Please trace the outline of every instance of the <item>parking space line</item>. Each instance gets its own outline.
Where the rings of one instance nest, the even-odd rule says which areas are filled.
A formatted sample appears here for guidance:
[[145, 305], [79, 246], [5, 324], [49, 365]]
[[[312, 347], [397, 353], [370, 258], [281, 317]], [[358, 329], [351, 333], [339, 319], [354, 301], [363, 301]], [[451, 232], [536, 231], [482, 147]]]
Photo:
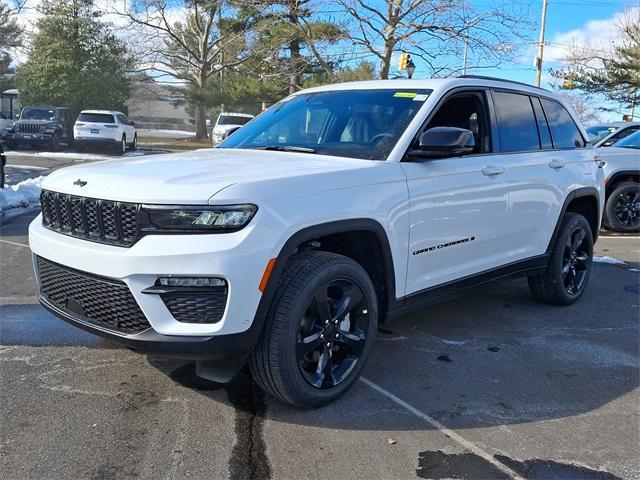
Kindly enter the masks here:
[[30, 248], [28, 245], [10, 241], [6, 240], [0, 239], [0, 242], [12, 245], [17, 246], [28, 248]]
[[383, 395], [394, 402], [423, 420], [438, 430], [446, 436], [461, 446], [477, 455], [511, 477], [514, 480], [525, 480], [520, 475], [499, 461], [495, 459], [492, 455], [473, 443], [467, 440], [451, 430], [430, 416], [417, 409], [395, 395], [373, 382], [364, 377], [360, 377], [360, 381], [379, 393]]

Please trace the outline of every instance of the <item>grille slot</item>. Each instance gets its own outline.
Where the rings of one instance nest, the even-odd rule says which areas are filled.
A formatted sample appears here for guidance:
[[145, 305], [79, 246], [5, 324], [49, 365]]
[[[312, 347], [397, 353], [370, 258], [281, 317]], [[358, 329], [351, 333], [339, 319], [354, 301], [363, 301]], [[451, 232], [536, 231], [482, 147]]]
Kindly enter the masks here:
[[176, 321], [186, 323], [216, 323], [220, 321], [224, 313], [227, 301], [227, 292], [223, 293], [208, 294], [200, 293], [170, 293], [161, 295], [162, 300]]
[[82, 197], [43, 190], [41, 196], [41, 201], [43, 216], [43, 225], [47, 228], [71, 236], [107, 244], [126, 247], [133, 245], [139, 239], [138, 226], [138, 204], [126, 203]]
[[41, 125], [39, 124], [27, 123], [18, 123], [16, 126], [16, 130], [21, 133], [39, 133], [41, 130]]
[[135, 334], [151, 328], [146, 318], [126, 284], [122, 282], [104, 278], [68, 268], [37, 256], [37, 265], [41, 296], [51, 304], [73, 317], [108, 329], [127, 334]]

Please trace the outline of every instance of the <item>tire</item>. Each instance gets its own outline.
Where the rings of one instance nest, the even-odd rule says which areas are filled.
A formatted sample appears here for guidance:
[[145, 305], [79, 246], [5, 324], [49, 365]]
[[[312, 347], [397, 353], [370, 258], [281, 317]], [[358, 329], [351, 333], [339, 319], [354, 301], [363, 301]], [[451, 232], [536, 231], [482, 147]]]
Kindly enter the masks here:
[[133, 142], [131, 143], [130, 150], [132, 151], [136, 151], [137, 149], [137, 134], [138, 133], [134, 134]]
[[640, 183], [630, 181], [617, 184], [609, 196], [605, 205], [604, 220], [604, 224], [608, 229], [623, 233], [631, 233], [640, 231]]
[[60, 141], [60, 138], [59, 133], [56, 132], [52, 135], [50, 143], [50, 148], [52, 152], [56, 152], [58, 149]]
[[[374, 342], [377, 328], [378, 311], [376, 295], [371, 279], [359, 264], [347, 257], [327, 252], [308, 252], [295, 255], [286, 266], [266, 319], [265, 326], [254, 352], [250, 355], [249, 364], [253, 378], [264, 391], [281, 400], [296, 406], [312, 408], [328, 404], [347, 392], [357, 380]], [[348, 313], [335, 318], [341, 310]], [[317, 299], [327, 299], [326, 303]]]
[[116, 147], [116, 153], [119, 155], [123, 155], [126, 153], [127, 147], [126, 142], [126, 138], [123, 134], [122, 140], [121, 138], [120, 144]]
[[592, 268], [593, 250], [593, 238], [590, 225], [583, 216], [575, 213], [567, 213], [564, 218], [547, 266], [542, 274], [528, 277], [529, 286], [534, 296], [541, 301], [555, 305], [570, 305], [576, 302], [582, 295], [588, 283]]

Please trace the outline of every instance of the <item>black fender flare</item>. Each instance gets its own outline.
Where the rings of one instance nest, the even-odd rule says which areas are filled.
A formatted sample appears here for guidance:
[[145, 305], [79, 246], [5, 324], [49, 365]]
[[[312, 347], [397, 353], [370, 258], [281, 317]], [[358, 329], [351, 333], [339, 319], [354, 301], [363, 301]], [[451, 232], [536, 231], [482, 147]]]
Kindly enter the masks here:
[[[550, 255], [552, 251], [559, 233], [562, 222], [568, 207], [571, 202], [577, 198], [592, 197], [595, 199], [597, 207], [597, 219], [599, 219], [600, 206], [599, 191], [594, 187], [582, 187], [570, 192], [565, 199], [558, 218], [551, 238], [545, 254]], [[599, 228], [596, 228], [593, 234], [593, 239], [594, 243], [597, 241], [599, 233]]]
[[[267, 286], [261, 298], [253, 321], [252, 328], [257, 324], [261, 329], [276, 293], [283, 272], [288, 260], [297, 250], [298, 246], [326, 235], [359, 231], [368, 231], [376, 235], [382, 248], [386, 276], [386, 289], [389, 308], [393, 308], [396, 304], [395, 270], [390, 246], [386, 231], [378, 221], [368, 218], [355, 218], [328, 222], [304, 228], [296, 232], [285, 242], [278, 255], [268, 281]], [[381, 312], [381, 316], [385, 316], [385, 312]]]

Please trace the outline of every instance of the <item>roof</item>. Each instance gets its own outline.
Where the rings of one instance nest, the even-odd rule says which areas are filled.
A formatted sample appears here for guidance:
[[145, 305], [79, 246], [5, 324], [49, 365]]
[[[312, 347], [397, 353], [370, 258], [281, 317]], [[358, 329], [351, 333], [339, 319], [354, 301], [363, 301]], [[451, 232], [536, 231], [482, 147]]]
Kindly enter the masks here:
[[79, 113], [103, 114], [110, 114], [114, 115], [121, 114], [123, 113], [118, 111], [100, 110], [83, 110]]
[[221, 112], [220, 115], [224, 115], [237, 116], [241, 117], [254, 118], [255, 116], [251, 114], [244, 113], [226, 112]]
[[381, 89], [415, 89], [444, 90], [460, 86], [482, 87], [507, 88], [515, 89], [527, 92], [533, 94], [545, 93], [551, 96], [555, 96], [552, 92], [535, 86], [509, 80], [489, 77], [475, 76], [465, 76], [454, 78], [424, 79], [410, 79], [376, 80], [340, 83], [310, 88], [296, 93], [309, 93], [325, 91]]

